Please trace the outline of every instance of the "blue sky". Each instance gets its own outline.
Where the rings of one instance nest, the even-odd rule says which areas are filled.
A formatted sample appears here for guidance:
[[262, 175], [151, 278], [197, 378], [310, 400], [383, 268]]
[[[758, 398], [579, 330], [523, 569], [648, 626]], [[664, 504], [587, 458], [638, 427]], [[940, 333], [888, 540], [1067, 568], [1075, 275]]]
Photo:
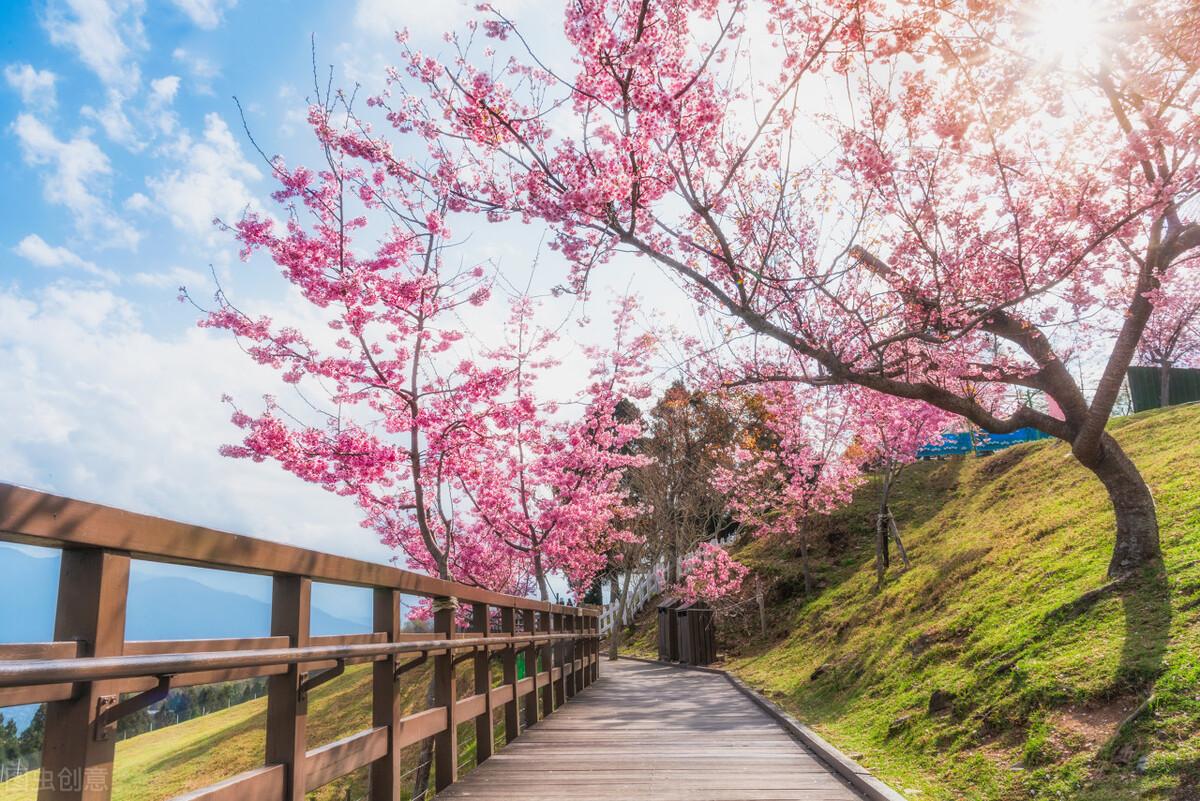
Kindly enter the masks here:
[[[385, 559], [392, 555], [359, 526], [352, 505], [266, 465], [222, 459], [216, 449], [235, 435], [220, 397], [225, 391], [249, 405], [280, 386], [273, 375], [251, 364], [225, 335], [195, 328], [196, 312], [175, 299], [180, 283], [201, 298], [212, 292], [211, 269], [242, 307], [303, 324], [312, 317], [269, 264], [239, 262], [236, 243], [211, 225], [212, 218], [235, 219], [245, 209], [269, 205], [270, 181], [242, 128], [233, 96], [241, 101], [254, 136], [266, 152], [300, 162], [313, 152], [304, 120], [312, 79], [310, 40], [315, 34], [318, 63], [336, 65], [338, 85], [377, 89], [397, 50], [391, 34], [403, 25], [426, 50], [442, 47], [441, 33], [468, 18], [470, 7], [455, 0], [358, 0], [339, 4], [235, 0], [55, 0], [5, 8], [0, 88], [0, 177], [6, 186], [0, 223], [0, 410], [6, 433], [0, 440], [0, 480], [188, 521], [364, 558]], [[525, 284], [539, 234], [527, 228], [481, 232], [471, 238], [472, 257], [496, 258], [514, 283]], [[638, 274], [634, 264], [607, 270], [595, 294], [625, 290], [637, 274], [637, 289], [691, 319], [690, 305], [659, 275]], [[591, 308], [596, 324], [571, 326], [555, 381], [564, 394], [586, 374], [577, 350], [581, 341], [604, 341], [607, 309]], [[553, 53], [559, 3], [509, 0], [503, 8], [546, 34]], [[506, 314], [500, 302], [472, 322], [477, 338], [486, 339]], [[562, 280], [562, 271], [545, 255], [534, 285], [542, 290]], [[582, 313], [566, 301], [548, 304], [545, 314], [557, 320]]]

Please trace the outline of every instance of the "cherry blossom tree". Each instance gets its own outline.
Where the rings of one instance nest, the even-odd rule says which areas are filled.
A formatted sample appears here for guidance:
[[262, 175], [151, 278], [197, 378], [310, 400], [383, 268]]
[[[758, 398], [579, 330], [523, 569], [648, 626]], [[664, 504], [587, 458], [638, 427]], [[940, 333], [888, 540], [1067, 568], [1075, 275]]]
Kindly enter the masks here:
[[758, 536], [794, 541], [799, 544], [806, 595], [815, 590], [811, 567], [809, 535], [814, 517], [828, 513], [849, 501], [855, 488], [863, 479], [858, 463], [848, 451], [853, 441], [853, 413], [838, 390], [819, 389], [795, 382], [774, 382], [755, 387], [753, 398], [741, 402], [758, 412], [758, 420], [732, 451], [733, 466], [715, 471], [714, 488], [727, 494], [730, 510], [739, 524]]
[[580, 598], [606, 565], [606, 552], [636, 535], [627, 527], [618, 525], [616, 518], [635, 513], [627, 504], [627, 489], [622, 480], [627, 470], [644, 465], [647, 458], [630, 453], [625, 446], [642, 432], [639, 420], [621, 418], [621, 403], [646, 398], [650, 390], [646, 380], [655, 343], [652, 335], [637, 328], [635, 299], [627, 297], [617, 304], [613, 318], [614, 340], [610, 346], [585, 349], [593, 365], [583, 401], [583, 413], [576, 419], [554, 420], [559, 403], [539, 404], [534, 391], [539, 372], [555, 365], [553, 360], [535, 358], [553, 334], [532, 327], [528, 301], [516, 303], [510, 327], [511, 341], [492, 354], [513, 375], [511, 414], [495, 419], [485, 447], [476, 450], [471, 472], [463, 477], [464, 491], [472, 501], [476, 526], [484, 539], [492, 539], [528, 562], [543, 601], [550, 598], [548, 576], [555, 572], [565, 575]]
[[944, 411], [926, 403], [861, 390], [853, 393], [855, 441], [863, 459], [878, 474], [880, 483], [878, 511], [875, 522], [875, 564], [877, 583], [881, 583], [890, 564], [890, 542], [894, 542], [905, 568], [911, 564], [889, 505], [896, 480], [905, 466], [916, 461], [918, 451], [923, 446], [937, 441], [956, 418]]
[[1155, 292], [1152, 299], [1155, 309], [1148, 322], [1139, 347], [1138, 359], [1142, 363], [1158, 367], [1160, 372], [1160, 399], [1164, 407], [1168, 404], [1170, 387], [1170, 370], [1174, 367], [1184, 367], [1200, 364], [1200, 271], [1191, 265], [1191, 269], [1180, 269]]
[[[525, 579], [520, 565], [476, 535], [460, 511], [457, 478], [472, 449], [482, 444], [478, 434], [488, 418], [508, 413], [497, 399], [511, 378], [499, 368], [450, 354], [459, 339], [458, 313], [488, 301], [491, 287], [486, 264], [452, 269], [442, 259], [450, 233], [444, 221], [447, 201], [415, 187], [354, 132], [351, 114], [336, 115], [339, 98], [311, 106], [309, 119], [326, 159], [321, 170], [289, 166], [279, 157], [270, 162], [281, 187], [274, 195], [286, 219], [252, 211], [227, 227], [241, 243], [243, 259], [259, 251], [267, 254], [298, 293], [324, 317], [324, 330], [305, 332], [242, 311], [220, 290], [200, 326], [229, 330], [252, 360], [278, 370], [285, 385], [294, 385], [304, 417], [268, 395], [263, 410], [253, 414], [235, 406], [231, 420], [245, 432], [241, 443], [221, 449], [225, 456], [273, 461], [300, 478], [355, 500], [364, 513], [363, 526], [373, 529], [384, 542], [402, 550], [411, 566], [437, 576], [499, 589], [522, 590]], [[360, 231], [366, 240], [367, 214], [383, 218], [374, 247], [354, 241]]]
[[345, 98], [336, 93], [310, 108], [309, 118], [325, 160], [320, 170], [270, 161], [281, 188], [274, 194], [283, 218], [252, 212], [224, 227], [241, 242], [243, 258], [266, 254], [322, 324], [305, 331], [245, 312], [219, 290], [199, 325], [230, 331], [251, 359], [276, 370], [296, 396], [288, 404], [271, 395], [256, 413], [228, 401], [242, 440], [221, 450], [229, 457], [273, 462], [302, 479], [354, 500], [363, 512], [362, 524], [403, 554], [408, 566], [439, 577], [523, 595], [536, 583], [547, 598], [547, 574], [559, 570], [579, 585], [587, 581], [617, 528], [611, 523], [623, 501], [618, 474], [629, 461], [616, 452], [638, 430], [613, 419], [622, 392], [638, 398], [653, 340], [635, 328], [632, 299], [622, 304], [618, 322], [623, 334], [613, 349], [588, 353], [595, 362], [583, 409], [574, 421], [556, 418], [556, 404], [538, 404], [529, 394], [535, 373], [553, 363], [546, 352], [551, 340], [540, 334], [531, 340], [531, 302], [525, 298], [514, 299], [508, 348], [487, 348], [472, 341], [462, 321], [490, 299], [495, 278], [491, 265], [448, 260], [452, 198], [423, 182], [386, 147], [370, 138]]
[[682, 561], [681, 580], [668, 591], [684, 603], [703, 601], [710, 603], [736, 595], [741, 589], [744, 581], [750, 572], [748, 568], [731, 557], [726, 550], [712, 543], [704, 542]]
[[[554, 245], [573, 262], [575, 287], [619, 251], [639, 254], [678, 277], [702, 307], [734, 318], [762, 343], [796, 356], [795, 379], [860, 387], [932, 404], [997, 434], [1031, 426], [1070, 444], [1074, 456], [1104, 484], [1115, 510], [1116, 540], [1108, 572], [1121, 576], [1160, 556], [1153, 498], [1136, 467], [1105, 429], [1126, 368], [1134, 357], [1163, 279], [1200, 246], [1197, 193], [1200, 8], [1177, 0], [1124, 0], [1081, 6], [1067, 36], [1053, 30], [1053, 4], [919, 0], [901, 5], [862, 0], [746, 3], [742, 0], [590, 0], [565, 4], [564, 33], [573, 57], [566, 69], [536, 55], [513, 23], [497, 11], [487, 11], [482, 26], [450, 39], [454, 51], [442, 60], [403, 45], [403, 64], [378, 102], [396, 129], [426, 138], [438, 164], [424, 176], [466, 210], [545, 223], [555, 231]], [[1105, 348], [1094, 391], [1087, 393], [1066, 367], [1074, 334], [1100, 306], [1118, 310], [1122, 324]], [[992, 410], [963, 390], [981, 384], [1040, 389], [1056, 401], [1062, 420], [1021, 404]], [[1127, 292], [1108, 292], [1103, 277], [1115, 272], [1130, 276]], [[479, 30], [491, 40], [480, 53]]]

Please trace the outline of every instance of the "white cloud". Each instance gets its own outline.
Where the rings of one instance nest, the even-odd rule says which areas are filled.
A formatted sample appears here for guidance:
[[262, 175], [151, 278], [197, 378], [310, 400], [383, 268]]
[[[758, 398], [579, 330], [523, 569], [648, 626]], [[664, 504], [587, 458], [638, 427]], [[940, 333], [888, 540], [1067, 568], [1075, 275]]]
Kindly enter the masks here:
[[220, 74], [218, 67], [206, 57], [181, 47], [177, 47], [172, 53], [172, 58], [184, 68], [193, 80], [197, 92], [204, 94], [212, 94], [212, 80]]
[[194, 24], [201, 28], [208, 29], [216, 28], [220, 24], [223, 11], [236, 5], [236, 0], [172, 0], [175, 6], [179, 8]]
[[82, 62], [98, 76], [104, 84], [130, 91], [140, 83], [140, 71], [133, 57], [135, 49], [142, 49], [146, 46], [141, 17], [145, 7], [141, 0], [64, 0], [51, 4], [42, 21], [53, 44], [73, 49]]
[[111, 292], [52, 285], [32, 295], [0, 290], [0, 359], [6, 391], [0, 394], [0, 418], [6, 421], [6, 436], [0, 439], [0, 463], [5, 465], [4, 480], [152, 514], [363, 558], [385, 559], [391, 554], [354, 523], [360, 518], [351, 501], [325, 492], [270, 465], [226, 459], [217, 454], [219, 445], [236, 440], [237, 433], [219, 396], [225, 391], [248, 402], [277, 383], [270, 370], [250, 363], [228, 336], [189, 327], [184, 334], [168, 338], [153, 337], [144, 327], [133, 305]]
[[390, 38], [396, 31], [407, 28], [413, 31], [440, 32], [451, 29], [467, 19], [472, 14], [475, 3], [464, 0], [438, 0], [434, 2], [396, 2], [392, 0], [358, 0], [355, 6], [354, 23], [361, 30]]
[[37, 234], [30, 234], [23, 238], [13, 250], [16, 254], [40, 267], [51, 268], [75, 268], [91, 274], [113, 283], [119, 283], [119, 278], [114, 272], [98, 267], [95, 263], [81, 257], [66, 247], [50, 245]]
[[13, 64], [5, 66], [4, 75], [7, 83], [20, 94], [22, 101], [25, 105], [44, 110], [52, 109], [56, 104], [56, 96], [55, 85], [57, 76], [49, 70], [39, 70], [28, 64], [17, 65]]
[[230, 221], [236, 220], [245, 209], [258, 205], [245, 182], [257, 180], [261, 174], [243, 155], [241, 149], [224, 120], [217, 113], [206, 114], [203, 140], [195, 141], [185, 132], [170, 149], [183, 167], [147, 181], [156, 201], [178, 229], [199, 236], [212, 236], [213, 220], [218, 217]]
[[109, 139], [135, 152], [142, 150], [145, 144], [139, 137], [125, 110], [127, 99], [123, 92], [111, 88], [107, 94], [107, 103], [103, 108], [97, 109], [89, 105], [84, 105], [81, 109], [81, 114], [99, 123]]
[[152, 96], [157, 103], [167, 104], [173, 102], [181, 81], [180, 77], [175, 75], [170, 75], [155, 79], [150, 82]]
[[138, 232], [114, 214], [99, 194], [102, 184], [112, 172], [110, 161], [85, 130], [68, 141], [60, 140], [47, 125], [31, 114], [21, 113], [13, 124], [13, 130], [18, 139], [24, 160], [29, 164], [49, 167], [43, 178], [43, 194], [49, 202], [66, 207], [72, 212], [77, 226], [86, 232], [101, 235], [108, 244], [135, 248], [139, 238]]
[[159, 289], [174, 288], [185, 286], [192, 290], [211, 288], [211, 282], [208, 276], [195, 270], [176, 266], [157, 272], [140, 272], [133, 275], [132, 280], [135, 284]]
[[128, 210], [138, 212], [143, 212], [152, 208], [153, 204], [149, 197], [140, 192], [135, 192], [124, 201], [123, 206]]

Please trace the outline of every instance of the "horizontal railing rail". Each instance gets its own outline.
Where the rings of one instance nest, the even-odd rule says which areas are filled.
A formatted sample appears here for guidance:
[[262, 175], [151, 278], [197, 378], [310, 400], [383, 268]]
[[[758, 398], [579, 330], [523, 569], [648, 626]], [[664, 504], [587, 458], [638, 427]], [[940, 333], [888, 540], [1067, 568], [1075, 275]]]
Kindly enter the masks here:
[[[369, 765], [371, 801], [400, 799], [402, 782], [420, 771], [401, 768], [401, 750], [432, 738], [433, 774], [438, 791], [456, 781], [459, 769], [458, 725], [474, 722], [476, 762], [492, 756], [496, 719], [502, 719], [507, 743], [598, 678], [599, 608], [567, 606], [497, 593], [394, 568], [0, 484], [0, 540], [62, 549], [53, 642], [0, 644], [0, 705], [47, 703], [38, 801], [107, 801], [111, 796], [117, 720], [164, 699], [170, 690], [186, 686], [267, 676], [266, 765], [182, 796], [190, 801], [236, 799], [303, 799], [306, 793]], [[131, 559], [152, 560], [272, 576], [271, 635], [260, 637], [195, 640], [126, 641], [124, 627]], [[307, 748], [307, 693], [357, 663], [372, 663], [373, 727], [326, 745]], [[313, 581], [364, 587], [373, 590], [374, 624], [372, 633], [316, 636], [309, 633]], [[397, 680], [418, 666], [431, 673], [433, 706], [406, 714], [397, 701]], [[403, 632], [401, 594], [428, 598], [433, 610], [433, 632]], [[459, 662], [471, 661], [474, 694], [459, 693]], [[463, 605], [470, 606], [470, 630], [459, 632]], [[502, 663], [502, 683], [493, 687], [492, 659]], [[523, 656], [527, 675], [518, 679], [518, 656]]]
[[[596, 639], [599, 635], [550, 634], [522, 636], [424, 640], [389, 644], [371, 644], [252, 650], [231, 652], [205, 652], [156, 656], [134, 656], [0, 661], [0, 687], [15, 687], [54, 683], [171, 675], [207, 671], [295, 664], [333, 660], [338, 661], [359, 660], [401, 654], [484, 649], [494, 653], [521, 645], [583, 639]], [[4, 646], [0, 644], [0, 658], [5, 654]]]

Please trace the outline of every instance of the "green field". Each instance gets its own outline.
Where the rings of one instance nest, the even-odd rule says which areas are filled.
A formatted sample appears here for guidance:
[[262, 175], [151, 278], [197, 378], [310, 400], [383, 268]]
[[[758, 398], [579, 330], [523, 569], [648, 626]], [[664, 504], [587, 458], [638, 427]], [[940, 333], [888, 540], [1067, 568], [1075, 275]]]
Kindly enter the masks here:
[[[1016, 447], [989, 458], [972, 457], [913, 465], [903, 474], [894, 507], [914, 564], [906, 574], [894, 567], [881, 591], [875, 590], [870, 548], [874, 493], [871, 484], [812, 537], [822, 551], [814, 598], [805, 599], [795, 547], [757, 543], [742, 548], [737, 556], [774, 580], [767, 641], [758, 634], [756, 612], [746, 611], [725, 623], [727, 665], [913, 799], [1073, 799], [1099, 801], [1200, 799], [1200, 407], [1193, 406], [1123, 418], [1110, 428], [1146, 475], [1158, 504], [1166, 571], [1151, 571], [1121, 586], [1104, 586], [1115, 523], [1101, 485], [1073, 461], [1066, 445], [1050, 441]], [[649, 617], [634, 637], [634, 648], [650, 651]], [[929, 711], [935, 690], [947, 708]]]
[[[266, 696], [214, 713], [125, 740], [117, 744], [114, 773], [113, 801], [155, 801], [203, 787], [264, 763]], [[371, 670], [368, 664], [348, 668], [345, 674], [310, 693], [308, 724], [308, 747], [314, 748], [371, 726]], [[308, 797], [322, 801], [343, 801], [349, 789], [351, 799], [365, 796], [365, 769], [314, 792]], [[0, 784], [0, 801], [32, 801], [36, 796], [37, 785], [36, 772]], [[406, 709], [419, 710], [425, 701], [425, 671], [404, 680], [400, 685]], [[409, 758], [409, 764], [415, 763], [415, 755]]]

